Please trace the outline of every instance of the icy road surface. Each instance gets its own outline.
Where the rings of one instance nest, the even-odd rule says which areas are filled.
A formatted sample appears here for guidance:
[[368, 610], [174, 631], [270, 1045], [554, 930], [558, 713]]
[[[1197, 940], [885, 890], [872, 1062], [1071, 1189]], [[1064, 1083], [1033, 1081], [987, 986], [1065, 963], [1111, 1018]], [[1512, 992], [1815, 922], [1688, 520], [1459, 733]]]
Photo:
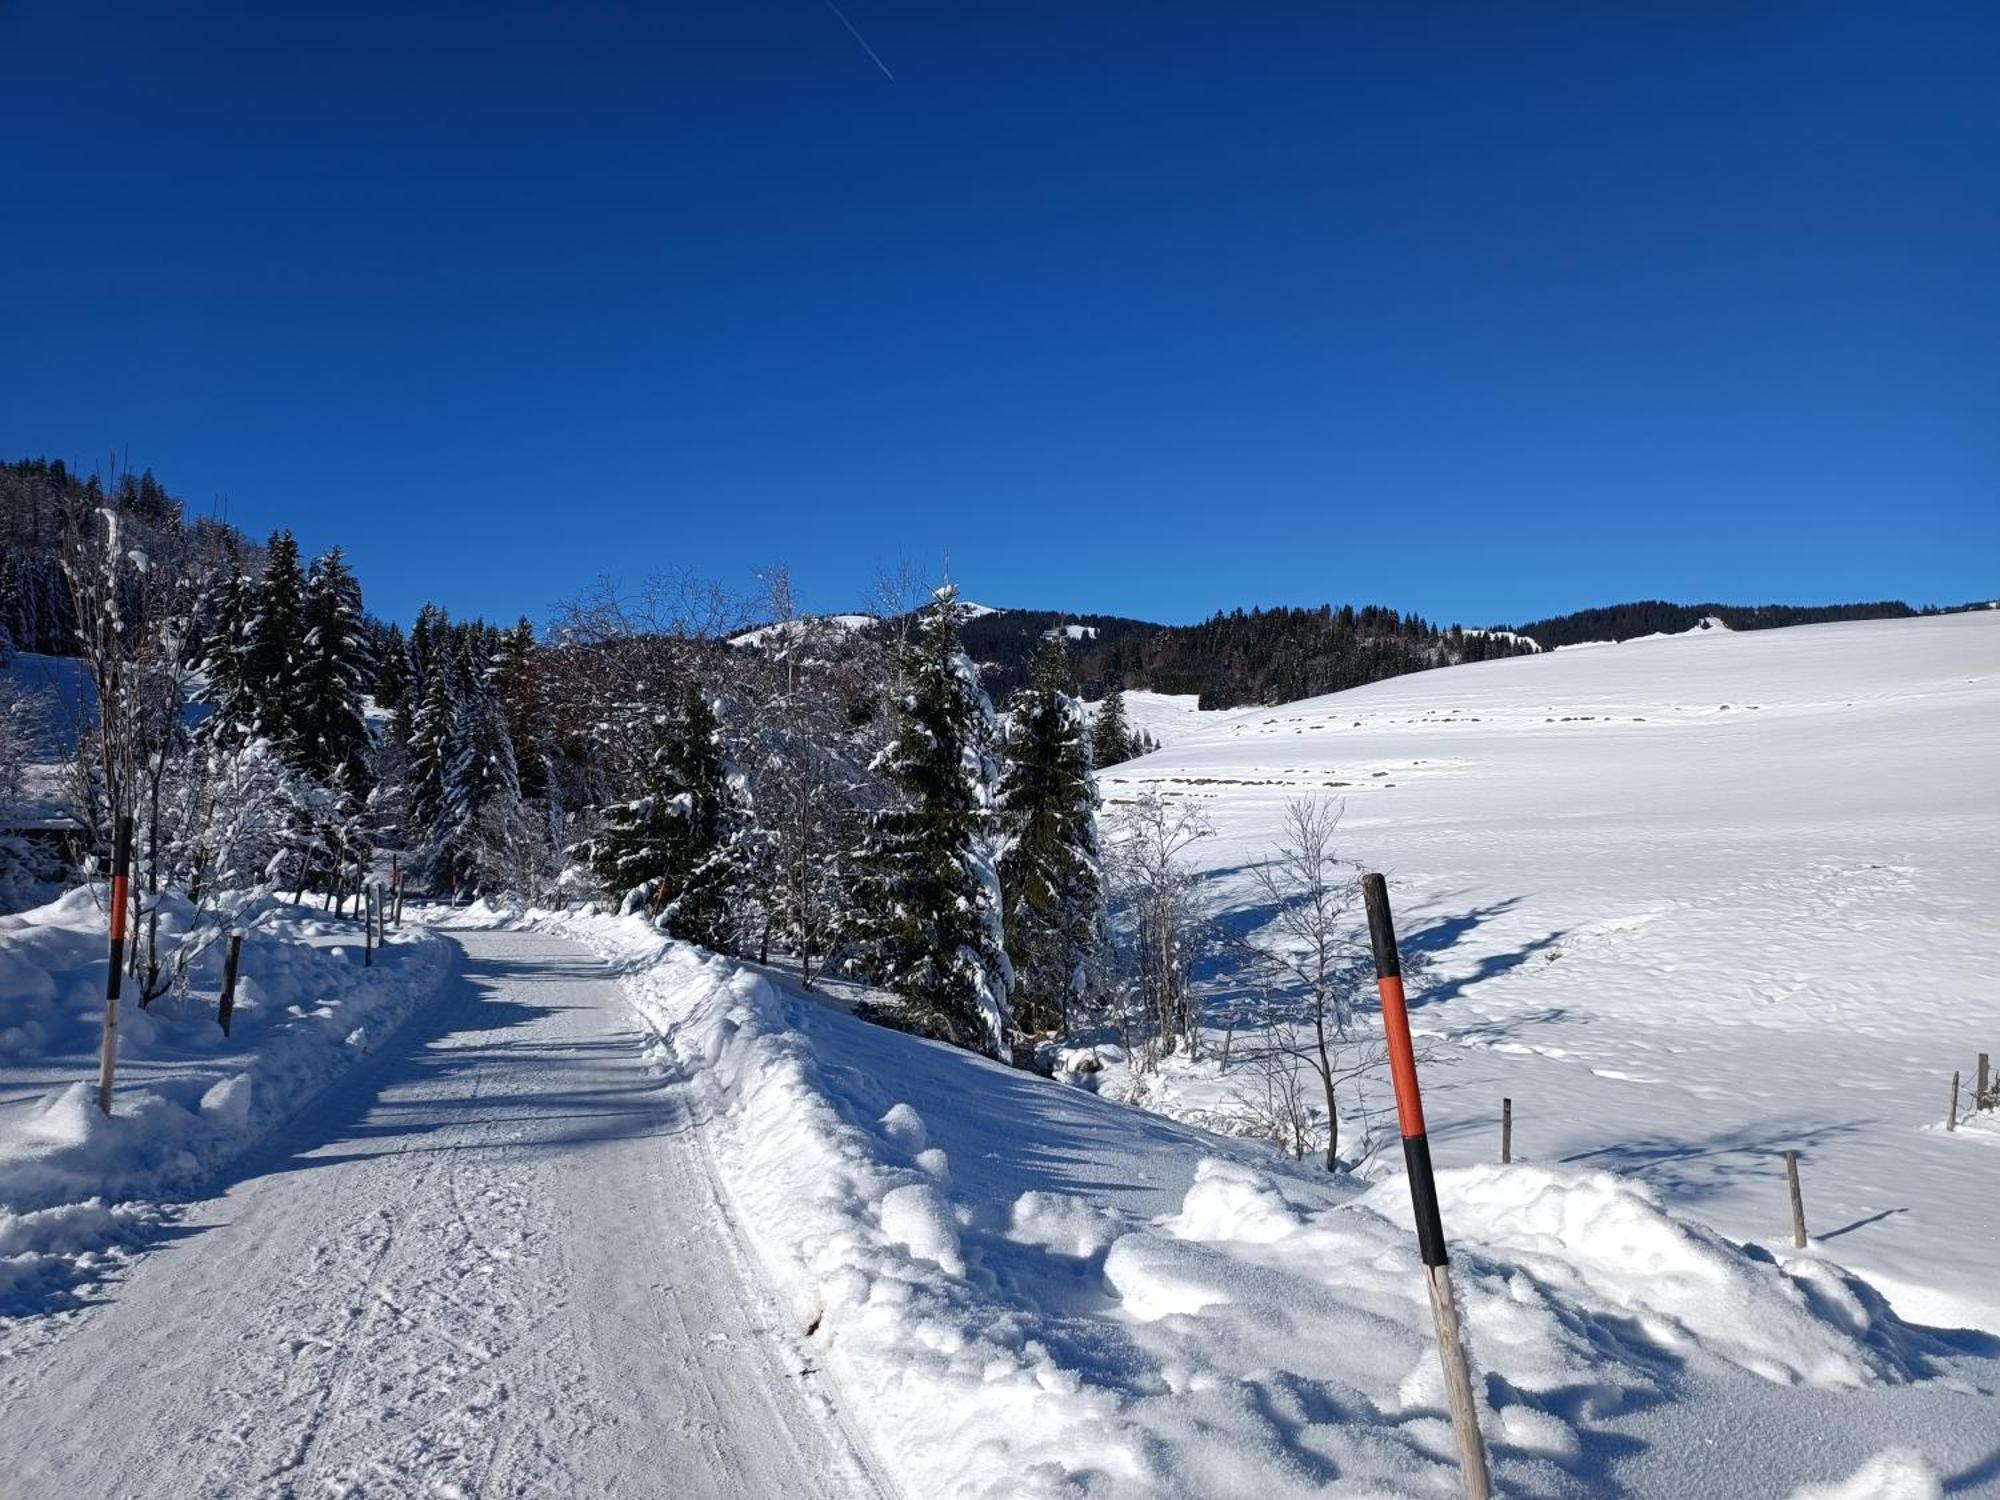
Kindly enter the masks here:
[[831, 1401], [744, 1259], [699, 1134], [642, 1063], [636, 1021], [608, 969], [563, 938], [538, 933], [463, 931], [464, 974], [406, 1034], [307, 1112], [224, 1196], [197, 1207], [67, 1336], [0, 1366], [0, 1493], [7, 1496], [640, 1495], [872, 1496], [879, 1493]]

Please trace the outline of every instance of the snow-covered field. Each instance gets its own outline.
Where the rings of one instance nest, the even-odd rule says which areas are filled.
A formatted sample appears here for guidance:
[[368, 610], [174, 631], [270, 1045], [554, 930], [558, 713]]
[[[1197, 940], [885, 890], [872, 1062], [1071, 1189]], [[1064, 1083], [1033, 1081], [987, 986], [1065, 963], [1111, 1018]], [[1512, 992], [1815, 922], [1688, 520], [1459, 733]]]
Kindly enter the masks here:
[[[872, 1027], [741, 966], [663, 941], [633, 918], [531, 918], [586, 942], [618, 968], [655, 1037], [655, 1067], [706, 1125], [719, 1179], [741, 1231], [885, 1474], [911, 1496], [1447, 1496], [1458, 1484], [1403, 1181], [1337, 1179], [1277, 1162], [1265, 1152], [934, 1044]], [[1501, 1492], [1542, 1496], [1789, 1497], [1826, 1483], [1847, 1498], [1992, 1493], [2000, 1341], [1910, 1327], [1826, 1257], [1746, 1249], [1666, 1209], [1651, 1188], [1587, 1164], [1447, 1170], [1441, 1182]]]
[[[1343, 853], [1388, 874], [1406, 947], [1432, 960], [1434, 985], [1412, 1018], [1453, 1066], [1435, 1070], [1428, 1089], [1434, 1151], [1448, 1167], [1496, 1160], [1502, 1096], [1514, 1099], [1516, 1157], [1542, 1166], [1611, 1168], [1734, 1238], [1775, 1247], [1790, 1237], [1781, 1151], [1800, 1150], [1813, 1259], [1860, 1270], [1910, 1318], [2000, 1331], [2000, 1197], [1991, 1129], [1943, 1130], [1951, 1075], [2000, 1042], [2000, 618], [1979, 614], [1738, 633], [1714, 630], [1416, 674], [1321, 699], [1232, 714], [1103, 775], [1112, 806], [1144, 786], [1200, 802], [1217, 834], [1195, 848], [1217, 905], [1239, 929], [1260, 922], [1249, 866], [1268, 852], [1289, 798], [1341, 798]], [[1230, 1089], [1211, 1066], [1167, 1071], [1144, 1088], [1153, 1106], [1177, 1114], [1216, 1108]], [[1135, 1080], [1115, 1068], [1103, 1086], [1129, 1094]]]
[[[450, 948], [418, 927], [392, 931], [372, 967], [364, 967], [359, 923], [269, 901], [242, 913], [247, 932], [230, 1036], [214, 1020], [223, 956], [219, 942], [193, 962], [189, 995], [162, 997], [143, 1010], [131, 982], [122, 1003], [118, 1085], [111, 1117], [98, 1113], [95, 1088], [106, 976], [104, 889], [76, 889], [47, 906], [0, 919], [0, 1248], [0, 1352], [13, 1347], [15, 1333], [47, 1333], [36, 1315], [67, 1306], [78, 1291], [122, 1263], [126, 1249], [157, 1236], [174, 1202], [200, 1190], [361, 1057], [378, 1047], [447, 974]], [[163, 919], [163, 942], [171, 944], [188, 917], [184, 906], [169, 904]]]
[[[1166, 694], [1134, 689], [1123, 693], [1127, 724], [1131, 731], [1148, 735], [1162, 747], [1184, 741], [1206, 726], [1229, 719], [1244, 710], [1204, 710], [1199, 707], [1199, 696], [1194, 694]], [[1092, 702], [1085, 707], [1094, 713], [1098, 705]]]

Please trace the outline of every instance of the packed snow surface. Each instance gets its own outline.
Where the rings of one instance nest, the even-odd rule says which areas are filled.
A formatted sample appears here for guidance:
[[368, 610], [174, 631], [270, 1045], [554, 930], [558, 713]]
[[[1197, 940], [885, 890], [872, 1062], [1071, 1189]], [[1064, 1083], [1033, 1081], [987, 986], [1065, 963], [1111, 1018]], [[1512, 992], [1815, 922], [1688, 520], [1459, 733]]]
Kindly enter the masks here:
[[[75, 889], [50, 905], [0, 919], [0, 1349], [19, 1319], [68, 1303], [161, 1222], [170, 1201], [196, 1191], [387, 1038], [448, 972], [448, 947], [414, 927], [396, 932], [365, 967], [360, 922], [266, 901], [238, 914], [246, 935], [231, 1031], [226, 1037], [214, 1019], [223, 961], [221, 933], [193, 959], [186, 988], [141, 1006], [137, 981], [125, 984], [113, 1114], [99, 1113], [96, 1084], [106, 989], [106, 920], [103, 886]], [[161, 915], [162, 946], [170, 952], [193, 916], [183, 902], [169, 901]]]
[[[1197, 803], [1216, 830], [1194, 850], [1229, 927], [1254, 932], [1267, 917], [1247, 868], [1270, 852], [1289, 799], [1339, 798], [1343, 854], [1388, 876], [1406, 951], [1431, 961], [1431, 982], [1412, 1019], [1441, 1056], [1426, 1098], [1437, 1160], [1452, 1168], [1496, 1160], [1502, 1097], [1513, 1098], [1515, 1156], [1551, 1169], [1608, 1168], [1740, 1241], [1790, 1245], [1783, 1150], [1800, 1151], [1812, 1258], [1857, 1269], [1914, 1319], [2000, 1331], [2000, 1208], [1988, 1127], [1944, 1131], [1951, 1075], [2000, 1042], [2000, 618], [1978, 614], [1737, 633], [1718, 629], [1415, 674], [1333, 696], [1227, 716], [1101, 776], [1110, 809], [1146, 788]], [[1185, 1117], [1221, 1110], [1231, 1087], [1209, 1063], [1137, 1078], [1114, 1060], [1099, 1086]], [[1218, 1038], [1232, 1007], [1221, 995], [1211, 1015]]]
[[645, 1066], [645, 1036], [609, 971], [571, 943], [539, 933], [464, 932], [461, 971], [388, 1047], [325, 1092], [253, 1160], [225, 1195], [197, 1205], [97, 1303], [65, 1320], [62, 1338], [0, 1348], [0, 1497], [467, 1496], [801, 1497], [866, 1500], [881, 1493], [798, 1340], [744, 1258], [685, 1093]]

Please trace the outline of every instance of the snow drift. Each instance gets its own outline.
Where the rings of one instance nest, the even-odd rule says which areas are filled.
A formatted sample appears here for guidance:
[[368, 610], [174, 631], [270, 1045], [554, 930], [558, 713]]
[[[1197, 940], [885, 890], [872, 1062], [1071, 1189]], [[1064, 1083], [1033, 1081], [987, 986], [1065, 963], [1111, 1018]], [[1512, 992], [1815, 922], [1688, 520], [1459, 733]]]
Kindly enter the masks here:
[[[751, 1248], [838, 1381], [845, 1407], [910, 1494], [943, 1497], [1448, 1495], [1457, 1479], [1403, 1181], [1366, 1184], [1297, 1170], [1257, 1151], [948, 1049], [859, 1023], [744, 967], [666, 941], [634, 919], [538, 916], [616, 963], [653, 1035], [655, 1065], [689, 1095]], [[1776, 1259], [1670, 1214], [1653, 1191], [1603, 1171], [1526, 1166], [1447, 1171], [1441, 1181], [1497, 1470], [1511, 1492], [1584, 1495], [1620, 1491], [1619, 1464], [1664, 1405], [1705, 1402], [1715, 1422], [1750, 1391], [1893, 1392], [1967, 1356], [1894, 1318], [1870, 1290], [1822, 1264]], [[1841, 1439], [1808, 1471], [1762, 1476], [1769, 1493], [1844, 1476], [1874, 1451]]]

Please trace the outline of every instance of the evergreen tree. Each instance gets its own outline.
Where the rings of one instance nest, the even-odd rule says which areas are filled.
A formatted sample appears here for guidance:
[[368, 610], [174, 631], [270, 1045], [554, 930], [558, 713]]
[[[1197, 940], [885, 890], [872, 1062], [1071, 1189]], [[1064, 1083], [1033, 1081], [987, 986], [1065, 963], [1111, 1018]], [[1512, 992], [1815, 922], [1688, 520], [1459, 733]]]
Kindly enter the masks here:
[[535, 801], [544, 797], [548, 789], [547, 761], [542, 746], [544, 713], [541, 698], [539, 651], [532, 624], [524, 615], [511, 630], [502, 633], [493, 668], [494, 684], [517, 755], [521, 796]]
[[442, 669], [432, 671], [410, 716], [411, 721], [408, 739], [409, 769], [406, 836], [414, 843], [420, 866], [427, 868], [434, 880], [439, 876], [442, 847], [441, 831], [447, 802], [447, 777], [460, 749], [453, 736], [456, 722], [455, 705], [449, 674]]
[[392, 622], [387, 626], [376, 643], [373, 655], [374, 665], [373, 694], [378, 708], [394, 715], [402, 715], [411, 687], [411, 678], [407, 645], [401, 626]]
[[304, 585], [296, 542], [288, 530], [279, 530], [269, 539], [265, 574], [255, 593], [255, 607], [247, 626], [245, 677], [255, 709], [254, 734], [267, 739], [290, 759], [296, 752], [303, 727], [303, 695], [299, 672], [302, 656]]
[[256, 695], [250, 675], [250, 625], [257, 609], [257, 583], [245, 575], [232, 573], [215, 589], [205, 650], [200, 668], [202, 678], [201, 699], [211, 710], [200, 726], [200, 736], [209, 743], [225, 749], [243, 746], [255, 736], [258, 716]]
[[723, 952], [734, 948], [748, 862], [746, 809], [723, 754], [719, 724], [708, 698], [692, 682], [685, 688], [677, 716], [654, 720], [655, 743], [645, 768], [645, 790], [640, 797], [602, 810], [600, 832], [581, 851], [600, 882], [631, 905], [642, 899], [672, 935]]
[[329, 784], [338, 775], [348, 798], [358, 807], [366, 799], [370, 737], [362, 703], [372, 670], [359, 586], [338, 547], [315, 560], [306, 578], [302, 614], [304, 629], [299, 666], [299, 735], [294, 763], [309, 776]]
[[1031, 682], [1013, 698], [1005, 766], [1000, 783], [1000, 808], [1009, 839], [999, 869], [1004, 905], [1006, 945], [1015, 978], [1010, 994], [1020, 1029], [1031, 1034], [1068, 1029], [1076, 1003], [1084, 996], [1091, 959], [1102, 933], [1104, 903], [1096, 824], [1098, 797], [1092, 775], [1090, 739], [1080, 704], [1070, 691], [1068, 660], [1060, 639], [1052, 636], [1035, 660]]
[[483, 862], [481, 844], [489, 829], [511, 827], [518, 815], [520, 792], [515, 753], [500, 704], [487, 674], [475, 671], [476, 662], [465, 662], [456, 673], [437, 675], [458, 682], [461, 691], [451, 697], [451, 719], [444, 741], [445, 760], [438, 807], [431, 842], [436, 852], [432, 871], [462, 885], [475, 884]]
[[947, 586], [924, 613], [903, 655], [904, 692], [896, 704], [896, 732], [874, 766], [896, 794], [894, 803], [876, 814], [864, 854], [864, 932], [880, 981], [897, 994], [902, 1008], [888, 1019], [965, 1047], [1002, 1057], [1009, 1025], [1009, 969], [1003, 943], [1000, 889], [994, 858], [993, 762], [994, 715], [973, 664], [960, 646], [957, 592]]
[[1116, 764], [1132, 758], [1135, 752], [1134, 741], [1127, 724], [1123, 694], [1121, 688], [1113, 687], [1099, 705], [1092, 729], [1092, 752], [1095, 765], [1101, 767]]

